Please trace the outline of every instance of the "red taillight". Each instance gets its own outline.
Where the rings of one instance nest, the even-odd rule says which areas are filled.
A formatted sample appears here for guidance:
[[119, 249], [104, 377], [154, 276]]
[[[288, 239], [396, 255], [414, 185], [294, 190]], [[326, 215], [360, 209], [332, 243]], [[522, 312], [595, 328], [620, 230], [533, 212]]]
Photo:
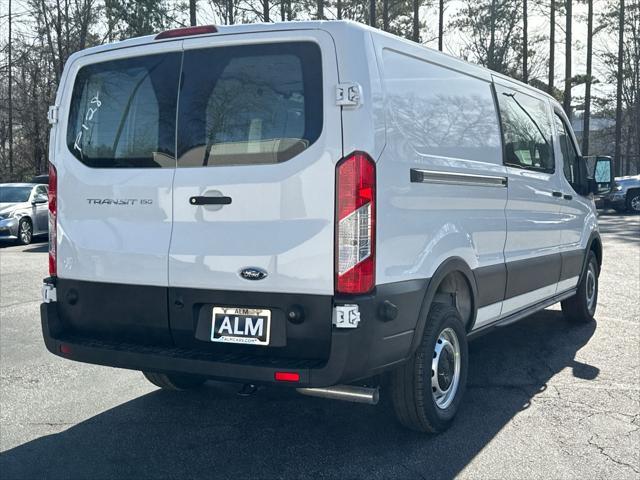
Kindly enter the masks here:
[[362, 294], [371, 291], [375, 284], [375, 221], [376, 215], [375, 202], [376, 194], [375, 190], [376, 184], [375, 163], [366, 153], [355, 152], [339, 162], [336, 169], [336, 292], [346, 294]]
[[57, 193], [57, 172], [55, 167], [50, 162], [49, 167], [48, 205], [49, 211], [49, 276], [57, 276]]
[[291, 372], [275, 372], [275, 379], [276, 381], [297, 382], [301, 379], [299, 373]]
[[217, 33], [217, 28], [212, 25], [206, 25], [202, 26], [198, 26], [181, 28], [169, 30], [160, 33], [156, 35], [155, 40], [197, 35], [215, 33]]

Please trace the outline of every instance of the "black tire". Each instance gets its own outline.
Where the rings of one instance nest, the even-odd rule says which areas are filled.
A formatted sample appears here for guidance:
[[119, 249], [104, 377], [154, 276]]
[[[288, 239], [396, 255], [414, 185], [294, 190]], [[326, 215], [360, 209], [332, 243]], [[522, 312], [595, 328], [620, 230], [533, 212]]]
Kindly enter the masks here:
[[142, 373], [149, 382], [165, 390], [177, 391], [194, 389], [203, 385], [207, 378], [197, 376], [174, 374], [166, 374], [151, 372], [143, 372]]
[[635, 190], [627, 193], [626, 204], [626, 210], [630, 213], [640, 214], [640, 190]]
[[[433, 433], [442, 432], [450, 426], [457, 412], [465, 391], [468, 371], [468, 351], [466, 333], [463, 322], [458, 312], [454, 307], [444, 304], [433, 304], [428, 316], [422, 341], [416, 352], [408, 362], [391, 373], [391, 391], [394, 408], [398, 420], [403, 426], [416, 431]], [[434, 396], [432, 382], [439, 382], [445, 372], [438, 368], [434, 373], [432, 363], [438, 358], [437, 363], [439, 368], [441, 355], [436, 354], [436, 345], [445, 332], [454, 332], [458, 342], [459, 372], [457, 388], [453, 386], [455, 379], [455, 368], [453, 378], [446, 390], [453, 388], [447, 404], [438, 405]], [[445, 364], [449, 362], [443, 358]]]
[[587, 323], [593, 321], [597, 305], [598, 291], [598, 282], [599, 270], [596, 255], [590, 250], [588, 256], [586, 269], [577, 288], [577, 293], [573, 296], [561, 302], [562, 311], [565, 317], [571, 321], [579, 323]]
[[32, 242], [33, 238], [33, 226], [31, 220], [28, 218], [22, 218], [19, 223], [17, 236], [17, 240], [20, 245], [28, 245]]

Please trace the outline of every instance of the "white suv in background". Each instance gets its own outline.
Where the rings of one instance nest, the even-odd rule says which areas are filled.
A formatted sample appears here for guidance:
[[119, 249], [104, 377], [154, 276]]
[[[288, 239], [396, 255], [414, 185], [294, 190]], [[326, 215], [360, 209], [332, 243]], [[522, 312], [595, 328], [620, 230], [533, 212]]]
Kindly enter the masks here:
[[419, 431], [441, 431], [450, 424], [461, 402], [468, 371], [467, 338], [517, 320], [559, 301], [570, 320], [590, 321], [595, 313], [602, 248], [592, 194], [595, 188], [567, 120], [557, 102], [537, 89], [408, 41], [351, 22], [298, 22], [290, 23], [187, 28], [85, 50], [69, 58], [50, 117], [52, 123], [50, 185], [50, 276], [44, 282], [41, 326], [49, 351], [72, 360], [140, 370], [155, 384], [168, 389], [192, 388], [211, 378], [251, 384], [275, 384], [297, 388], [304, 394], [376, 403], [379, 389], [361, 383], [380, 374], [390, 375], [390, 389], [399, 421]]

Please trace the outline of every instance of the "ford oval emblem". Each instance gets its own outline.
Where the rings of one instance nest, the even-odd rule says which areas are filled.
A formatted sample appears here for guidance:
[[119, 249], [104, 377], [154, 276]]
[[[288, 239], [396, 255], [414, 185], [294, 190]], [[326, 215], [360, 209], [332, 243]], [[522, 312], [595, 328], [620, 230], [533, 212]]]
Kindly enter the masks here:
[[262, 280], [268, 276], [267, 272], [259, 268], [253, 267], [248, 267], [250, 268], [245, 268], [240, 271], [240, 276], [247, 280]]

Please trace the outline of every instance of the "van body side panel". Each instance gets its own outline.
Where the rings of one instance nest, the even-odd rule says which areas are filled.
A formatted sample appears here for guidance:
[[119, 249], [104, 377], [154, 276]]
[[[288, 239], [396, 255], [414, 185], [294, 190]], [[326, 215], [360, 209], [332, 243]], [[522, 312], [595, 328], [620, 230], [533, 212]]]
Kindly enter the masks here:
[[[165, 94], [164, 102], [174, 102], [177, 95], [177, 71], [172, 79], [164, 78], [166, 85], [161, 88], [149, 74], [153, 66], [145, 72], [143, 66], [135, 64], [138, 58], [158, 59], [173, 55], [163, 67], [170, 69], [181, 54], [181, 42], [109, 51], [94, 55], [77, 56], [68, 66], [59, 101], [59, 122], [56, 126], [55, 160], [58, 182], [58, 217], [57, 248], [58, 274], [60, 278], [125, 284], [167, 286], [168, 281], [167, 258], [172, 225], [172, 195], [173, 169], [145, 164], [136, 169], [133, 163], [124, 168], [118, 168], [118, 162], [128, 161], [128, 149], [134, 150], [132, 163], [138, 160], [135, 144], [148, 141], [149, 163], [159, 157], [170, 166], [176, 162], [168, 154], [152, 151], [155, 139], [173, 127], [158, 120], [157, 104], [150, 101], [155, 92]], [[141, 139], [142, 131], [131, 122], [137, 115], [155, 115], [155, 123], [147, 121], [148, 130]], [[74, 84], [79, 72], [93, 71], [79, 90]], [[128, 80], [126, 93], [120, 83], [124, 77]], [[93, 158], [102, 163], [96, 168]], [[72, 106], [73, 91], [77, 94]], [[128, 62], [126, 69], [118, 67]]]
[[413, 47], [381, 35], [374, 38], [385, 94], [385, 117], [387, 125], [387, 144], [378, 164], [379, 188], [378, 192], [377, 283], [386, 283], [418, 278], [429, 279], [448, 258], [459, 257], [475, 272], [481, 308], [492, 304], [487, 322], [500, 310], [506, 278], [503, 253], [506, 231], [504, 208], [507, 200], [506, 170], [501, 161], [500, 131], [489, 77], [471, 69], [471, 74], [437, 63], [440, 58], [417, 46]]
[[330, 30], [336, 44], [341, 47], [337, 50], [337, 57], [340, 82], [351, 83], [357, 83], [362, 87], [363, 95], [361, 105], [357, 107], [342, 107], [343, 147], [345, 157], [355, 151], [363, 151], [370, 155], [372, 159], [378, 160], [384, 148], [387, 135], [382, 81], [376, 56], [373, 38], [378, 36], [367, 30], [350, 28], [349, 24], [337, 24]]

